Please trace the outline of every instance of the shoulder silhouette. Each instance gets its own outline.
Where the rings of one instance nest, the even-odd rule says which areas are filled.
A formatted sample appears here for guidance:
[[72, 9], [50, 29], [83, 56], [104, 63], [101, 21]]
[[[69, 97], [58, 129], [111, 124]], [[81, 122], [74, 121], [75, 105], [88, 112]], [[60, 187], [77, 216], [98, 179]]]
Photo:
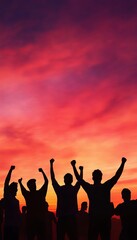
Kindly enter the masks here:
[[120, 232], [120, 237], [121, 239], [125, 239], [130, 240], [130, 239], [134, 240], [137, 239], [137, 200], [131, 200], [131, 192], [129, 189], [125, 188], [124, 188], [121, 193], [122, 199], [123, 199], [123, 203], [120, 203], [115, 209], [115, 214], [119, 216], [120, 216], [122, 227], [121, 234]]

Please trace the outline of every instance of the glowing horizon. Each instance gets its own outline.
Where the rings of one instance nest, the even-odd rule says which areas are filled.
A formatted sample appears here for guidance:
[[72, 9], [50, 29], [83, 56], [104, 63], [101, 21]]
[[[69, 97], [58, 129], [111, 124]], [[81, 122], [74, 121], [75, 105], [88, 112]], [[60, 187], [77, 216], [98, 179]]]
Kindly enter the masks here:
[[[133, 198], [137, 198], [137, 101], [137, 70], [136, 66], [137, 60], [137, 37], [136, 33], [137, 25], [137, 4], [133, 1], [118, 1], [111, 3], [107, 0], [104, 5], [96, 1], [87, 0], [63, 1], [49, 3], [45, 1], [28, 1], [28, 5], [15, 0], [11, 3], [1, 3], [0, 30], [1, 35], [0, 44], [0, 107], [1, 111], [0, 118], [0, 140], [1, 144], [0, 155], [0, 166], [1, 170], [0, 179], [0, 197], [3, 198], [3, 186], [6, 175], [11, 165], [17, 166], [11, 179], [16, 181], [22, 176], [25, 187], [29, 178], [36, 177], [38, 189], [44, 181], [38, 171], [39, 166], [43, 168], [49, 180], [47, 199], [51, 208], [56, 209], [56, 196], [51, 185], [49, 170], [49, 159], [55, 158], [55, 174], [59, 183], [63, 185], [63, 177], [66, 171], [73, 173], [70, 163], [71, 159], [77, 159], [77, 165], [84, 165], [84, 179], [92, 183], [91, 174], [94, 169], [99, 168], [103, 171], [103, 182], [113, 176], [119, 166], [123, 155], [128, 159], [124, 171], [119, 181], [112, 191], [112, 201], [116, 204], [122, 201], [120, 192], [125, 186], [131, 189]], [[81, 189], [78, 195], [79, 207], [82, 200], [87, 200], [85, 192]], [[24, 200], [19, 189], [17, 197], [23, 205]]]

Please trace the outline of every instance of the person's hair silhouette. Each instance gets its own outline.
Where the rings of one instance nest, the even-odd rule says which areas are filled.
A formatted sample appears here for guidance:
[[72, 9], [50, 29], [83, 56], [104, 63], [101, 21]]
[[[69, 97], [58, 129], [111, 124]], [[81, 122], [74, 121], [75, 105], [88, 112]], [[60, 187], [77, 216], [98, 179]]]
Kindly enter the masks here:
[[137, 238], [137, 200], [131, 200], [131, 193], [130, 189], [126, 188], [124, 188], [121, 192], [122, 200], [123, 198], [123, 203], [118, 204], [114, 211], [115, 215], [120, 216], [122, 228], [121, 231], [119, 238], [119, 240], [136, 240]]
[[73, 181], [73, 176], [69, 173], [68, 173], [64, 175], [64, 183], [67, 185], [71, 185]]
[[30, 191], [36, 191], [36, 179], [30, 179], [27, 183], [27, 185]]
[[81, 207], [80, 211], [85, 212], [87, 209], [88, 205], [86, 201], [85, 201], [81, 203]]
[[33, 240], [35, 237], [36, 235], [38, 240], [42, 240], [46, 238], [45, 227], [45, 199], [47, 191], [48, 184], [48, 180], [42, 168], [39, 168], [39, 172], [41, 172], [43, 176], [44, 180], [44, 184], [43, 185], [38, 191], [36, 188], [36, 180], [34, 179], [30, 179], [27, 183], [27, 184], [29, 191], [23, 186], [22, 182], [22, 178], [18, 180], [21, 188], [22, 195], [24, 196], [26, 202], [27, 210], [27, 226], [28, 232], [27, 230], [28, 238], [29, 240]]
[[130, 201], [131, 197], [131, 192], [128, 188], [124, 188], [121, 193], [122, 197], [122, 199], [125, 201], [123, 202], [127, 202]]
[[111, 224], [111, 218], [113, 214], [114, 206], [113, 208], [113, 203], [110, 202], [110, 192], [112, 188], [116, 183], [120, 177], [123, 171], [125, 162], [126, 162], [126, 158], [122, 158], [122, 162], [120, 166], [115, 175], [104, 183], [103, 184], [101, 183], [102, 179], [102, 175], [103, 175], [100, 169], [93, 170], [92, 177], [94, 184], [91, 184], [83, 180], [78, 173], [78, 172], [76, 168], [76, 161], [74, 160], [70, 161], [73, 168], [74, 173], [77, 179], [82, 186], [83, 188], [86, 192], [88, 196], [89, 200], [89, 215], [90, 219], [89, 228], [89, 239], [96, 240], [97, 240], [99, 235], [100, 235], [101, 239], [104, 240], [110, 240]]
[[100, 183], [101, 183], [103, 173], [102, 175], [102, 173], [99, 169], [95, 169], [97, 170], [94, 170], [92, 174], [92, 178], [95, 184]]
[[[58, 218], [57, 225], [57, 240], [64, 240], [65, 238], [65, 234], [67, 234], [69, 238], [69, 240], [76, 240], [77, 238], [77, 236], [76, 215], [78, 211], [77, 200], [77, 194], [79, 190], [80, 186], [81, 185], [77, 182], [74, 186], [72, 184], [73, 180], [73, 176], [69, 173], [65, 174], [64, 177], [64, 181], [65, 185], [61, 186], [58, 183], [55, 177], [55, 175], [53, 167], [54, 159], [51, 159], [50, 162], [50, 171], [52, 183], [54, 189], [57, 196], [57, 207], [56, 214]], [[81, 167], [80, 171], [81, 177], [82, 175], [82, 169]]]

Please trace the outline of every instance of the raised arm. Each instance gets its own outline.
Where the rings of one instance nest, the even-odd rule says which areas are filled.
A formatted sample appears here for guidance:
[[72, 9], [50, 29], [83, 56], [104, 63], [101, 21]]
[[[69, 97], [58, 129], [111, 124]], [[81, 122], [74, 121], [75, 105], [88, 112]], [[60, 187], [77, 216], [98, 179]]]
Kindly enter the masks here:
[[39, 172], [41, 172], [43, 176], [44, 180], [45, 183], [43, 184], [48, 184], [48, 179], [45, 173], [42, 168], [39, 168]]
[[26, 189], [23, 185], [22, 183], [22, 179], [21, 177], [18, 181], [21, 189], [22, 195], [25, 196], [28, 191]]
[[122, 157], [120, 166], [113, 177], [106, 182], [106, 183], [110, 184], [110, 187], [113, 187], [114, 183], [115, 185], [116, 183], [122, 174], [123, 170], [124, 170], [124, 166], [127, 160], [125, 157]]
[[80, 171], [80, 178], [83, 179], [83, 166], [81, 166], [79, 167]]
[[42, 194], [46, 196], [48, 185], [48, 179], [42, 168], [39, 168], [39, 172], [41, 172], [43, 176], [44, 180], [44, 184], [43, 185], [39, 191], [41, 191], [41, 193], [44, 193]]
[[53, 164], [55, 160], [53, 159], [51, 159], [50, 162], [50, 170], [51, 180], [54, 181], [55, 179], [55, 175], [54, 171]]
[[127, 160], [124, 156], [121, 160], [121, 164], [117, 171], [116, 172], [115, 176], [114, 177], [116, 181], [119, 179], [123, 171], [125, 163]]
[[80, 167], [80, 175], [78, 172], [76, 166], [76, 161], [74, 160], [72, 160], [71, 163], [75, 176], [78, 181], [80, 181], [83, 177], [83, 167]]
[[52, 158], [50, 161], [50, 172], [52, 184], [54, 188], [55, 191], [57, 191], [57, 189], [59, 186], [58, 182], [56, 180], [53, 166], [55, 160]]
[[90, 184], [87, 182], [83, 180], [83, 167], [81, 166], [79, 167], [80, 171], [80, 175], [78, 172], [76, 166], [76, 160], [72, 160], [71, 163], [75, 176], [78, 181], [85, 191], [86, 191], [90, 188]]
[[6, 177], [4, 185], [4, 193], [6, 191], [9, 186], [9, 184], [11, 177], [12, 172], [15, 168], [15, 166], [11, 166], [9, 171]]
[[[79, 168], [80, 172], [79, 176], [80, 176], [81, 179], [83, 179], [83, 166], [80, 166]], [[81, 185], [80, 181], [77, 180], [76, 184], [75, 185], [75, 186], [77, 190], [77, 192], [80, 188], [80, 183]]]

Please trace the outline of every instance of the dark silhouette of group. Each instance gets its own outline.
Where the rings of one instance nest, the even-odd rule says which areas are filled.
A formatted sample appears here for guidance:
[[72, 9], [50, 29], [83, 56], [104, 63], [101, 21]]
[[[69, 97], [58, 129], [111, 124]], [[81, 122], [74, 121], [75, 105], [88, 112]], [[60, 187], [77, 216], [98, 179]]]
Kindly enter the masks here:
[[[56, 218], [53, 212], [48, 211], [48, 204], [46, 201], [46, 197], [48, 186], [48, 179], [42, 168], [39, 168], [39, 172], [43, 175], [44, 183], [38, 191], [36, 185], [36, 179], [30, 179], [27, 183], [28, 191], [24, 186], [21, 178], [16, 182], [10, 182], [12, 172], [15, 168], [15, 166], [11, 166], [4, 183], [4, 193], [3, 197], [0, 201], [0, 225], [4, 222], [3, 235], [1, 230], [0, 233], [0, 240], [17, 240], [21, 239], [28, 240], [52, 240], [52, 223], [56, 224], [56, 230], [57, 240], [65, 240], [66, 235], [69, 240], [98, 240], [99, 235], [101, 240], [111, 240], [111, 219], [114, 214], [120, 216], [122, 227], [119, 240], [133, 240], [137, 239], [137, 200], [131, 200], [131, 193], [129, 189], [125, 188], [122, 191], [123, 203], [120, 203], [115, 209], [111, 199], [111, 190], [117, 182], [123, 171], [126, 160], [127, 159], [123, 157], [120, 165], [114, 176], [105, 182], [101, 183], [103, 173], [98, 169], [93, 171], [92, 176], [93, 184], [86, 182], [83, 178], [83, 166], [80, 166], [78, 172], [76, 165], [76, 161], [72, 159], [71, 163], [77, 182], [73, 186], [73, 177], [71, 173], [66, 173], [64, 176], [64, 185], [60, 186], [56, 179], [54, 169], [54, 159], [50, 159], [50, 172], [52, 185], [57, 197]], [[78, 211], [78, 206], [77, 195], [81, 185], [87, 194], [89, 201], [89, 210], [87, 214], [87, 202], [82, 202], [80, 211]], [[22, 207], [22, 214], [20, 211], [19, 202], [16, 197], [18, 183], [19, 183], [21, 191], [27, 205]], [[20, 239], [20, 231], [23, 237]]]

